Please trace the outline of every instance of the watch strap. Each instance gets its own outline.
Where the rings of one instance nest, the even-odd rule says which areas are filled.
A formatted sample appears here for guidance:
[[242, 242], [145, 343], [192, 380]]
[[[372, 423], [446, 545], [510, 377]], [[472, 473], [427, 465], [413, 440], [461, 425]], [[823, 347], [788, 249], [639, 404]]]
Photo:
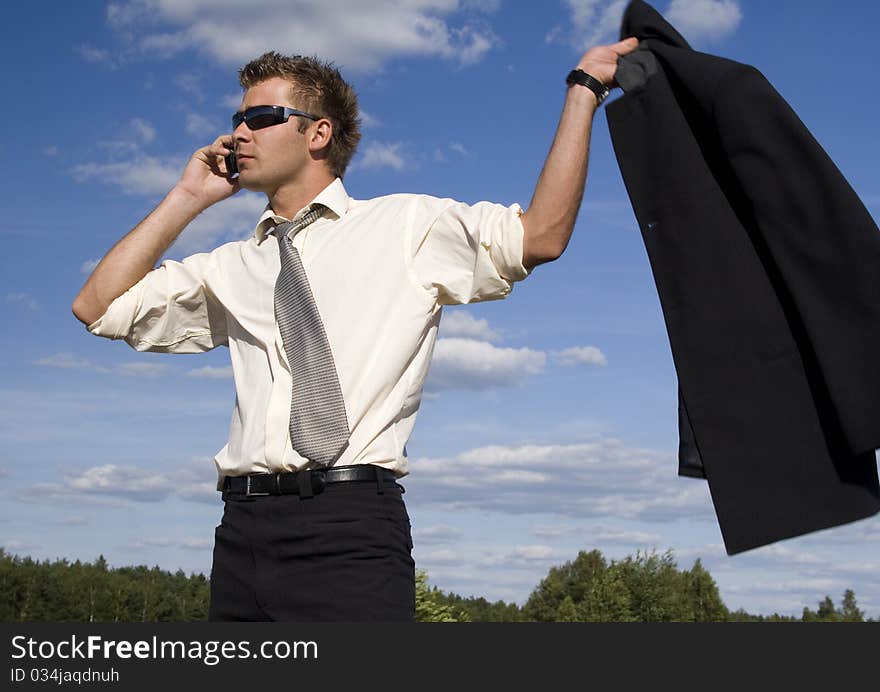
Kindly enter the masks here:
[[610, 87], [591, 75], [577, 67], [569, 73], [566, 78], [566, 83], [570, 86], [573, 84], [578, 84], [589, 88], [596, 95], [599, 106], [605, 100], [611, 91]]

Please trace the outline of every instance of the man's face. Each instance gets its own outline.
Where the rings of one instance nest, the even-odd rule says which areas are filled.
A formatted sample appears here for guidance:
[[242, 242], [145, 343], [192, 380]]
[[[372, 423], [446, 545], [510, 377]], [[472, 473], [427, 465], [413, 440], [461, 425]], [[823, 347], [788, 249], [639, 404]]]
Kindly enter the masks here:
[[[308, 144], [312, 126], [303, 133], [299, 132], [300, 119], [292, 115], [286, 122], [253, 131], [243, 121], [233, 132], [236, 154], [238, 158], [239, 181], [242, 188], [271, 194], [286, 184], [295, 183], [303, 169], [311, 158]], [[273, 105], [297, 108], [303, 104], [292, 104], [289, 99], [290, 81], [275, 77], [260, 83], [248, 89], [243, 96], [240, 111], [254, 106]]]

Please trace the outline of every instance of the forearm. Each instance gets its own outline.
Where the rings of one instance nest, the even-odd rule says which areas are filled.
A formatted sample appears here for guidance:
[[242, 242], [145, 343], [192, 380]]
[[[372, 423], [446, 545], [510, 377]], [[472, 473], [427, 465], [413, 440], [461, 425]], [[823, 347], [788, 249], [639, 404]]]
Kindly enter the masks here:
[[525, 231], [524, 244], [524, 265], [528, 267], [555, 259], [564, 251], [569, 241], [583, 196], [587, 173], [590, 137], [593, 119], [597, 106], [597, 98], [588, 88], [577, 85], [568, 88], [562, 113], [553, 143], [537, 183], [531, 203], [522, 218]]
[[106, 253], [83, 286], [73, 303], [72, 310], [76, 317], [86, 325], [91, 324], [105, 313], [110, 304], [154, 268], [158, 260], [184, 229], [204, 208], [204, 203], [197, 201], [193, 195], [175, 187], [166, 196], [155, 209]]

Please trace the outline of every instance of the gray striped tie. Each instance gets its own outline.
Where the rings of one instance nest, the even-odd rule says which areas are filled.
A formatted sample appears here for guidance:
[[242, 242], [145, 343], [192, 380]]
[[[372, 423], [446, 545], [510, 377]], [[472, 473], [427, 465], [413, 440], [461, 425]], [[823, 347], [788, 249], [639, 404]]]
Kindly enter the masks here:
[[290, 436], [292, 447], [302, 456], [322, 466], [335, 462], [348, 445], [349, 431], [344, 402], [328, 339], [297, 249], [292, 244], [293, 235], [323, 215], [324, 205], [315, 205], [299, 218], [276, 227], [275, 231], [279, 246], [281, 269], [276, 283], [274, 305], [276, 319], [290, 367], [292, 382], [292, 394], [290, 414]]

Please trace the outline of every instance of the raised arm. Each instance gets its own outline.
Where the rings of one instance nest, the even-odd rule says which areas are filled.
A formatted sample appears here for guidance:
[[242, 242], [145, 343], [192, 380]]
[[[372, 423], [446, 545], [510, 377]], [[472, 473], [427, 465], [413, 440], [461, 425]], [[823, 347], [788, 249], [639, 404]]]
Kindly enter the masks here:
[[73, 302], [72, 310], [76, 317], [86, 325], [91, 324], [104, 314], [111, 303], [152, 270], [158, 260], [188, 224], [206, 208], [234, 194], [240, 189], [238, 182], [227, 178], [224, 157], [230, 151], [224, 146], [233, 144], [231, 135], [222, 135], [211, 144], [196, 151], [185, 168], [181, 178], [155, 209], [106, 253], [85, 283]]
[[[576, 84], [568, 88], [562, 113], [553, 143], [537, 183], [531, 203], [522, 218], [525, 233], [523, 244], [523, 264], [528, 270], [539, 264], [557, 259], [567, 247], [583, 196], [587, 172], [590, 139], [593, 117], [598, 106], [598, 99], [589, 88]], [[634, 51], [638, 46], [638, 39], [629, 38], [616, 44], [592, 48], [582, 57], [577, 67], [607, 85], [616, 86], [615, 78], [618, 57]]]

